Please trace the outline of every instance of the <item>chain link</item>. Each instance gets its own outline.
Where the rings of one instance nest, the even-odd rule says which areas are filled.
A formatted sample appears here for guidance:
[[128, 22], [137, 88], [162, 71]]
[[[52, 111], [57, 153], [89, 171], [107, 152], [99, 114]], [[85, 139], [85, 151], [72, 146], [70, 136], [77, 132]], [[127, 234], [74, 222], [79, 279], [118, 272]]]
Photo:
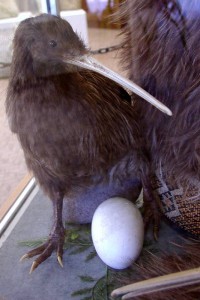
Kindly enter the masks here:
[[124, 47], [120, 45], [116, 45], [112, 46], [103, 48], [100, 48], [96, 50], [91, 50], [90, 53], [94, 55], [99, 54], [104, 54], [109, 52], [118, 50]]

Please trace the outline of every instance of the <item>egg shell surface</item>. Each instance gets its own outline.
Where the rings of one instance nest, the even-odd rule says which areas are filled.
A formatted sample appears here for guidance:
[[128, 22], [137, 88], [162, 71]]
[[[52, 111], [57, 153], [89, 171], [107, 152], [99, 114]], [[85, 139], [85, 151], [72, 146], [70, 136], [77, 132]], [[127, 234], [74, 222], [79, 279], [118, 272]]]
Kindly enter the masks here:
[[113, 198], [110, 198], [99, 205], [94, 214], [92, 221], [92, 240], [97, 253], [103, 262], [114, 269], [123, 269], [129, 267], [133, 261], [135, 261], [140, 253], [143, 245], [144, 235], [144, 229], [143, 220], [140, 212], [134, 204], [128, 200], [120, 197]]

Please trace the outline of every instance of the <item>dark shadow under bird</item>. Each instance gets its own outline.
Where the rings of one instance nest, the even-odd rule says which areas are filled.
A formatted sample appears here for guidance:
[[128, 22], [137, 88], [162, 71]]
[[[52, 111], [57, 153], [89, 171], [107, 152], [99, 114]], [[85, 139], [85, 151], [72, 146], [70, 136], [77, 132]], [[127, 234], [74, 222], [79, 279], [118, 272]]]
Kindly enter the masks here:
[[166, 217], [179, 228], [199, 238], [200, 234], [200, 190], [199, 186], [200, 178], [200, 51], [200, 4], [198, 0], [187, 1], [183, 0], [128, 0], [122, 5], [120, 18], [124, 24], [123, 29], [124, 38], [122, 56], [123, 64], [129, 72], [129, 78], [138, 84], [160, 100], [173, 111], [173, 117], [167, 118], [149, 106], [145, 108], [139, 99], [135, 104], [135, 109], [140, 116], [140, 128], [146, 141], [145, 150], [148, 154], [150, 165], [149, 173], [151, 180], [147, 189], [153, 193]]
[[[16, 31], [14, 39], [14, 48], [10, 79], [6, 103], [6, 108], [11, 130], [16, 133], [22, 146], [28, 168], [32, 171], [40, 185], [49, 196], [53, 203], [54, 211], [54, 223], [48, 241], [42, 246], [31, 251], [24, 256], [28, 258], [38, 255], [31, 268], [31, 272], [42, 262], [48, 258], [56, 249], [58, 261], [62, 265], [64, 234], [62, 215], [63, 198], [80, 192], [86, 187], [94, 186], [100, 182], [118, 180], [122, 181], [128, 176], [140, 180], [148, 168], [148, 162], [142, 150], [141, 131], [137, 121], [137, 116], [129, 94], [117, 83], [95, 72], [96, 68], [108, 75], [109, 71], [102, 66], [98, 67], [96, 62], [89, 59], [89, 52], [83, 43], [75, 33], [67, 22], [58, 17], [44, 14], [33, 18], [27, 19], [20, 24]], [[140, 89], [138, 94], [156, 101]], [[166, 110], [162, 105], [158, 103], [159, 109]], [[111, 78], [117, 76], [113, 72]], [[169, 110], [165, 111], [170, 114]]]

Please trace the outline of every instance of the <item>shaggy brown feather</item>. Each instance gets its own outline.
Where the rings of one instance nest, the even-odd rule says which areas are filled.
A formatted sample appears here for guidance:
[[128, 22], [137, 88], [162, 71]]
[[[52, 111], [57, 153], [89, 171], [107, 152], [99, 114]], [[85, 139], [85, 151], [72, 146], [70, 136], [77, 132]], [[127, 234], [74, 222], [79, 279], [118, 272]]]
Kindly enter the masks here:
[[[168, 184], [184, 188], [183, 198], [188, 206], [191, 197], [195, 203], [195, 211], [193, 217], [196, 218], [196, 233], [200, 237], [200, 192], [199, 188], [200, 172], [200, 82], [199, 74], [200, 74], [200, 15], [198, 0], [189, 1], [167, 0], [128, 0], [122, 5], [120, 15], [123, 25], [122, 34], [124, 38], [122, 56], [122, 64], [129, 72], [129, 77], [160, 100], [172, 110], [173, 115], [170, 119], [159, 113], [147, 103], [145, 107], [141, 100], [136, 101], [135, 107], [140, 117], [140, 126], [143, 131], [144, 140], [146, 141], [145, 145], [151, 162], [151, 172], [153, 178], [158, 172], [160, 177], [167, 177]], [[194, 185], [197, 190], [196, 197], [185, 196], [189, 187]], [[189, 213], [185, 217], [185, 224], [190, 217]], [[168, 185], [170, 194], [171, 187]], [[160, 188], [159, 183], [156, 189]]]
[[[188, 11], [186, 16], [182, 13], [177, 1], [156, 1], [152, 0], [144, 1], [134, 0], [125, 2], [122, 16], [124, 20], [129, 20], [125, 23], [124, 32], [125, 42], [124, 40], [123, 63], [129, 71], [129, 77], [145, 88], [171, 108], [173, 115], [171, 118], [166, 118], [163, 114], [159, 114], [154, 108], [147, 104], [147, 109], [138, 100], [137, 105], [142, 117], [144, 126], [144, 131], [153, 162], [158, 165], [161, 163], [166, 169], [174, 172], [178, 178], [185, 178], [189, 180], [200, 177], [200, 151], [199, 147], [200, 143], [200, 102], [198, 99], [200, 84], [199, 74], [200, 70], [200, 57], [199, 53], [200, 43], [200, 11], [198, 17], [193, 18]], [[172, 12], [169, 8], [171, 4], [178, 5]], [[173, 21], [173, 15], [178, 25]]]
[[[174, 248], [174, 253], [169, 255], [166, 250], [160, 253], [162, 254], [155, 254], [150, 251], [144, 250], [137, 263], [134, 263], [130, 271], [130, 277], [128, 281], [122, 275], [117, 278], [119, 281], [121, 286], [155, 277], [169, 274], [187, 270], [199, 267], [200, 255], [199, 249], [200, 245], [198, 241], [189, 241], [185, 240], [178, 244]], [[161, 300], [163, 299], [168, 300], [198, 300], [200, 293], [200, 288], [199, 284], [196, 284], [188, 286], [164, 291], [136, 297], [132, 298], [135, 300], [146, 300], [150, 299]]]

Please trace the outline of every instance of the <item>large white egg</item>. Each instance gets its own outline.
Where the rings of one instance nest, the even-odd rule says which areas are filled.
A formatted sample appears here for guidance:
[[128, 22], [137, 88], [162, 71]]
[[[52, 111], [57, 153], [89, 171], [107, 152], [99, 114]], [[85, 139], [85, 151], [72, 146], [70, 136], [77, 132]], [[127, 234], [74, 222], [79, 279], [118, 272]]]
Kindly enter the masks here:
[[128, 200], [120, 197], [116, 197], [114, 198], [110, 198], [99, 205], [94, 214], [92, 222], [92, 240], [97, 253], [104, 263], [115, 269], [123, 269], [129, 267], [134, 260], [136, 260], [142, 249], [144, 236], [144, 229], [142, 217], [140, 212], [134, 204]]

